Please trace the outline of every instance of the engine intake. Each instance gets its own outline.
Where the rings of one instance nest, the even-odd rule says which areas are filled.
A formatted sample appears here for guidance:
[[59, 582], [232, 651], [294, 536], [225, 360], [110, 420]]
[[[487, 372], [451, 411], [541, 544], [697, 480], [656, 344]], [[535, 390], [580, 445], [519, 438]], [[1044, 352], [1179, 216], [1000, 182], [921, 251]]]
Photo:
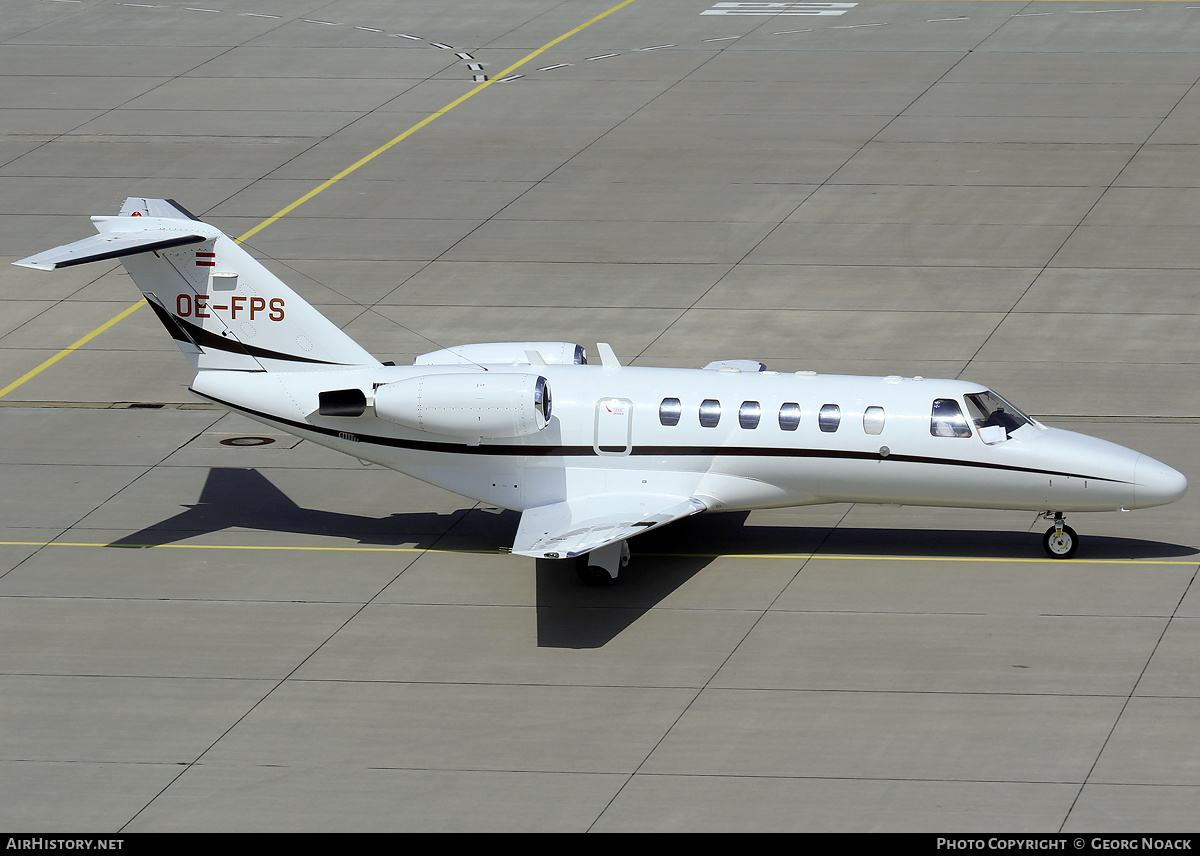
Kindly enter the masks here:
[[374, 403], [377, 416], [419, 431], [464, 439], [506, 438], [530, 435], [544, 429], [552, 416], [551, 393], [546, 379], [536, 374], [472, 372], [449, 374], [431, 374], [386, 384], [376, 389]]

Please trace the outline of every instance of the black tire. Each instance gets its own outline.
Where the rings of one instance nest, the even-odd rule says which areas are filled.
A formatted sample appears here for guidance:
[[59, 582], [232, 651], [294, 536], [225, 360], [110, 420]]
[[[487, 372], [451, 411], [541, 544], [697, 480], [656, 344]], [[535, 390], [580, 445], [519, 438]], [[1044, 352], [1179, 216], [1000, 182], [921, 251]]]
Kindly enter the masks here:
[[1057, 559], [1068, 559], [1074, 556], [1078, 548], [1079, 540], [1077, 533], [1070, 527], [1063, 524], [1061, 538], [1056, 536], [1056, 527], [1050, 527], [1043, 536], [1043, 548], [1050, 557]]
[[576, 573], [578, 578], [584, 585], [596, 587], [613, 585], [616, 581], [603, 567], [588, 564], [586, 555], [576, 560]]

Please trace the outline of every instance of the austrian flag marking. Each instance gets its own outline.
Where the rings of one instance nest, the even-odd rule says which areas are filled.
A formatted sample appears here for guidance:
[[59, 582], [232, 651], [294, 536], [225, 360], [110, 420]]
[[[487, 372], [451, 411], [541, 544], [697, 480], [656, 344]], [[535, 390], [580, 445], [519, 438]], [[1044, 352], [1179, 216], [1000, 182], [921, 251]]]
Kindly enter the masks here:
[[195, 253], [196, 259], [196, 266], [201, 267], [215, 267], [216, 263], [216, 252], [204, 252], [198, 251]]

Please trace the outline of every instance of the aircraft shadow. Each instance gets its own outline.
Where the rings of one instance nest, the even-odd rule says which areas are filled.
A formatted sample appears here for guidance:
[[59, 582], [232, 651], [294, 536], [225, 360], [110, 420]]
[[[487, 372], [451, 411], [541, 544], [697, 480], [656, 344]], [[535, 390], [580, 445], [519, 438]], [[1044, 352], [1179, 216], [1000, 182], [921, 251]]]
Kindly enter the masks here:
[[628, 567], [621, 569], [617, 584], [610, 586], [586, 586], [578, 580], [571, 560], [536, 559], [537, 638], [539, 647], [573, 648], [601, 648], [682, 586], [714, 560], [716, 556], [644, 555], [635, 550], [633, 560]]
[[[197, 502], [174, 515], [109, 543], [112, 548], [139, 549], [161, 546], [228, 529], [321, 535], [350, 539], [364, 545], [387, 546], [409, 545], [417, 549], [434, 549], [452, 528], [454, 549], [500, 552], [511, 544], [519, 522], [519, 515], [510, 511], [491, 512], [480, 509], [464, 509], [449, 513], [401, 513], [375, 517], [301, 507], [256, 469], [242, 468], [211, 468]], [[600, 648], [707, 565], [712, 557], [662, 557], [652, 562], [634, 563], [622, 572], [619, 585], [606, 588], [587, 587], [578, 581], [570, 561], [537, 560], [535, 564], [538, 643], [542, 647]], [[744, 519], [745, 515], [722, 515]]]
[[[1041, 538], [1048, 521], [1033, 531], [859, 527], [808, 527], [745, 525], [745, 514], [722, 514], [691, 518], [639, 537], [637, 554], [646, 558], [656, 555], [746, 555], [750, 556], [799, 555], [814, 552], [827, 554], [896, 557], [1049, 559], [1042, 550]], [[1097, 534], [1087, 528], [1085, 516], [1080, 515], [1077, 525], [1082, 543], [1074, 560], [1145, 560], [1188, 557], [1200, 553], [1196, 547], [1159, 541]]]
[[[576, 578], [572, 561], [535, 560], [537, 646], [582, 649], [603, 647], [719, 557], [802, 557], [811, 553], [897, 557], [1042, 559], [1040, 532], [780, 526], [746, 525], [747, 512], [697, 516], [642, 535], [634, 543], [634, 558], [613, 587], [587, 587]], [[367, 545], [433, 548], [453, 529], [454, 549], [499, 552], [511, 544], [520, 518], [515, 512], [463, 509], [448, 513], [400, 513], [376, 517], [302, 508], [256, 469], [211, 468], [197, 503], [165, 520], [109, 543], [110, 548], [144, 548], [164, 545], [230, 528], [348, 538]], [[1076, 560], [1151, 559], [1194, 556], [1200, 551], [1185, 545], [1085, 533]]]
[[[601, 648], [719, 557], [793, 557], [798, 567], [806, 554], [897, 558], [1032, 559], [1051, 561], [1042, 550], [1040, 532], [976, 530], [763, 526], [746, 525], [747, 512], [707, 515], [682, 521], [638, 537], [634, 545], [634, 557], [629, 567], [622, 570], [616, 587], [583, 587], [563, 561], [537, 560], [538, 647]], [[1200, 551], [1192, 546], [1087, 533], [1074, 561], [1133, 559], [1148, 560], [1194, 556]]]
[[358, 543], [383, 546], [412, 545], [418, 548], [429, 548], [466, 514], [466, 509], [449, 513], [398, 513], [379, 518], [300, 507], [257, 470], [238, 468], [211, 468], [197, 503], [167, 519], [109, 543], [108, 547], [139, 548], [167, 545], [198, 535], [236, 528], [302, 534], [317, 534], [356, 539]]

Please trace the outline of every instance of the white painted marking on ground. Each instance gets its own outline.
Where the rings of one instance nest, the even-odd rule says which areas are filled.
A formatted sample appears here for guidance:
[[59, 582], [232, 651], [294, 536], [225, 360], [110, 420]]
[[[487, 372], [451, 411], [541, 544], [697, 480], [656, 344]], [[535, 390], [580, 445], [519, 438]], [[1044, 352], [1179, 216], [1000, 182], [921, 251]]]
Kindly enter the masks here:
[[1071, 13], [1082, 14], [1097, 14], [1111, 12], [1129, 12], [1144, 11], [1140, 8], [1128, 8], [1126, 9], [1112, 9], [1090, 10], [1070, 10]]
[[677, 45], [671, 44], [665, 44], [661, 45], [651, 46], [639, 49], [639, 50], [644, 51], [649, 51], [667, 48], [675, 47]]
[[811, 28], [804, 29], [787, 31], [772, 32], [772, 35], [789, 34], [809, 32], [813, 32]]
[[488, 79], [487, 75], [483, 74], [474, 74], [472, 78], [474, 82], [486, 82]]
[[619, 53], [611, 53], [609, 54], [599, 55], [586, 58], [586, 61], [591, 61], [614, 57], [619, 56]]
[[[474, 72], [482, 71], [485, 64], [475, 62], [475, 58], [470, 52], [458, 51], [455, 56], [468, 61], [468, 69]], [[129, 2], [118, 2], [113, 5], [129, 7], [151, 9], [172, 8], [159, 4], [153, 4]], [[299, 22], [327, 26], [344, 26], [341, 22], [300, 17]], [[251, 17], [281, 20], [283, 16], [275, 14], [250, 12], [236, 13], [241, 17]], [[225, 10], [202, 7], [181, 7], [186, 11], [201, 13], [220, 14]], [[377, 33], [384, 33], [385, 29], [362, 25], [348, 25], [359, 31]], [[424, 41], [422, 37], [406, 33], [393, 33], [389, 36], [415, 41]], [[428, 42], [439, 49], [454, 50], [454, 46], [441, 42]], [[473, 78], [478, 82], [488, 81], [488, 76], [477, 74]], [[58, 2], [81, 3], [84, 0], [47, 0], [47, 2]], [[659, 45], [643, 49], [650, 50], [668, 47], [675, 47], [675, 45]], [[570, 66], [571, 62], [548, 67], [557, 68]], [[503, 79], [514, 80], [524, 76], [517, 74]]]
[[844, 29], [868, 27], [881, 26], [889, 25], [885, 22], [880, 22], [878, 23], [871, 23], [852, 25], [839, 25], [830, 27], [830, 29]]
[[1042, 13], [1019, 13], [1011, 15], [1010, 17], [1024, 17], [1043, 16], [1052, 15], [1055, 13], [1049, 12], [1044, 12]]
[[858, 3], [832, 2], [718, 2], [711, 8], [700, 13], [702, 16], [713, 15], [742, 16], [835, 16], [844, 14], [848, 9], [856, 7]]
[[507, 82], [516, 80], [525, 76], [522, 74], [514, 74], [503, 78], [499, 78], [496, 82]]
[[937, 19], [926, 19], [926, 22], [944, 22], [948, 21], [969, 20], [968, 16], [957, 16], [957, 17]]
[[741, 36], [728, 36], [730, 37], [725, 37], [709, 38], [701, 40], [704, 42], [713, 42], [717, 41], [737, 39], [741, 38]]
[[536, 70], [543, 71], [547, 71], [565, 67], [568, 67], [572, 65], [572, 63], [561, 63], [557, 64], [539, 68]]

